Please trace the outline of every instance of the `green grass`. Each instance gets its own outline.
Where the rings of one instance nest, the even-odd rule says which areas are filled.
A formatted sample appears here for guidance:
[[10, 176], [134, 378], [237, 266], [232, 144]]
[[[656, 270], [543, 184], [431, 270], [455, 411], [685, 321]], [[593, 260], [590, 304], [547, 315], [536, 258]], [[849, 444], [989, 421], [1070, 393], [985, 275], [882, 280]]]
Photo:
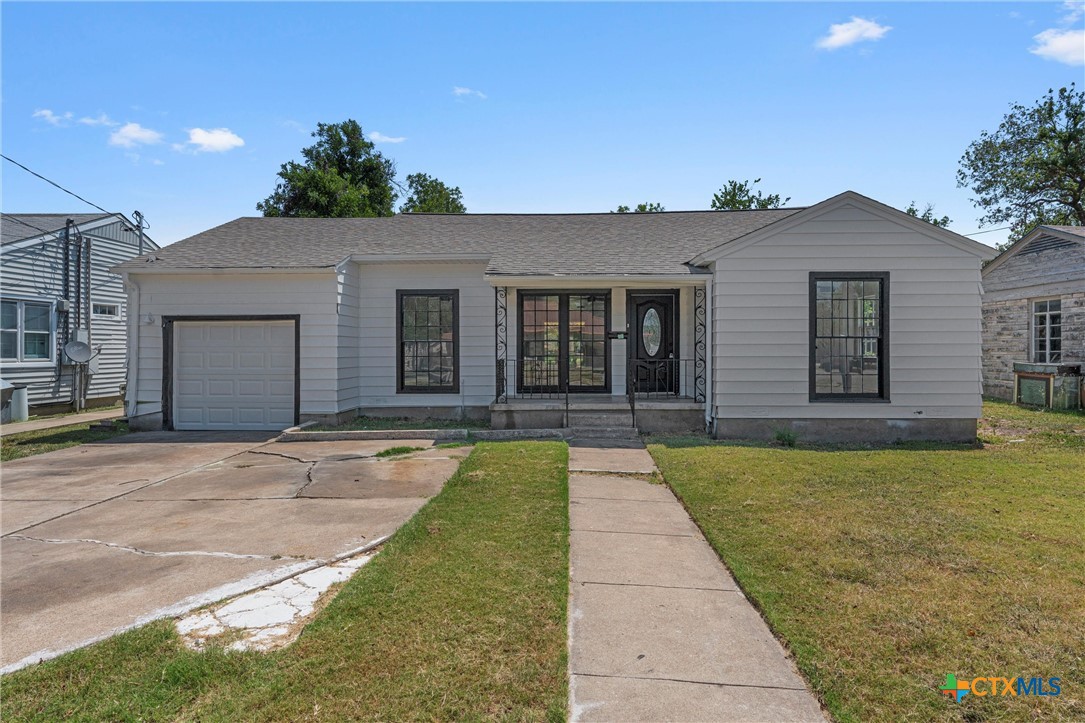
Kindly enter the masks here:
[[[790, 647], [801, 670], [837, 721], [1083, 720], [1085, 712], [1085, 414], [1023, 410], [1005, 403], [987, 402], [980, 436], [985, 445], [918, 445], [865, 449], [759, 446], [664, 440], [649, 447], [663, 474], [778, 636]], [[948, 672], [963, 680], [981, 676], [1062, 678], [1061, 697], [967, 697], [959, 705], [938, 694]]]
[[337, 720], [472, 719], [561, 720], [566, 706], [566, 610], [568, 583], [567, 449], [563, 443], [479, 444], [446, 486], [387, 543], [383, 551], [354, 577], [293, 645], [274, 653], [191, 652], [182, 647], [169, 621], [156, 623], [3, 678], [4, 720]]
[[427, 448], [412, 446], [396, 446], [379, 451], [374, 456], [379, 458], [397, 456], [408, 454], [418, 451], [422, 451]]
[[476, 420], [419, 419], [367, 417], [358, 417], [338, 426], [322, 425], [316, 425], [306, 428], [306, 431], [341, 431], [404, 430], [437, 429], [489, 429], [488, 422]]
[[115, 423], [113, 429], [91, 429], [91, 423], [73, 425], [18, 433], [5, 436], [0, 440], [0, 461], [8, 461], [96, 441], [110, 439], [127, 433], [127, 426]]

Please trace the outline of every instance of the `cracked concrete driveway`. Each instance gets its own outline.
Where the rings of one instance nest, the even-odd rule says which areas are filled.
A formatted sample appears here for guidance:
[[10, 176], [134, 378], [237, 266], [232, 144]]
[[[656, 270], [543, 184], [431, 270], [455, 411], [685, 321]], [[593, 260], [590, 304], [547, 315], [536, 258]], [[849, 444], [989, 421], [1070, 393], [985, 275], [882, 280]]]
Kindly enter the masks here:
[[0, 625], [3, 629], [0, 670], [9, 671], [160, 617], [172, 615], [264, 585], [363, 548], [391, 534], [444, 485], [469, 449], [429, 449], [406, 458], [376, 459], [380, 450], [404, 445], [432, 448], [432, 440], [354, 441], [279, 443], [251, 433], [202, 433], [166, 432], [136, 434], [5, 463], [0, 491], [0, 557]]

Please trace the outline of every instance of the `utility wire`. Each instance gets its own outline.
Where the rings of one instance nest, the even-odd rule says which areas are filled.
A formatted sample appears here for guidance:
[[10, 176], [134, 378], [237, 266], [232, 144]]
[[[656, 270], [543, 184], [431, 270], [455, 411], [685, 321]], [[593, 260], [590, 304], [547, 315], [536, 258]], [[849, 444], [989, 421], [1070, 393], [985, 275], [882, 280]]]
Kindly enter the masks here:
[[964, 235], [966, 236], [971, 236], [984, 234], [998, 231], [1005, 230], [1012, 228], [1013, 227], [1001, 227], [999, 228], [992, 229], [981, 231], [976, 232], [969, 234]]
[[50, 184], [60, 190], [93, 207], [108, 215], [112, 215], [112, 212], [108, 211], [100, 206], [91, 202], [79, 195], [65, 188], [59, 184], [30, 169], [6, 155], [0, 154], [0, 158], [4, 159], [26, 171], [36, 177]]

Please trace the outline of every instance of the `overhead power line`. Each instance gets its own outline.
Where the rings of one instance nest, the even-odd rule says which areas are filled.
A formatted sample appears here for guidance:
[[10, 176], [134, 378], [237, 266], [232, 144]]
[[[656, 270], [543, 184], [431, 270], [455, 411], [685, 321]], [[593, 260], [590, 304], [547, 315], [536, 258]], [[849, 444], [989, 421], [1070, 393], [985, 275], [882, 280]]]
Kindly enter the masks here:
[[976, 232], [968, 234], [965, 234], [965, 236], [971, 236], [984, 234], [1003, 230], [1007, 230], [1013, 227], [999, 227], [1001, 228], [990, 229]]
[[108, 215], [113, 213], [90, 201], [44, 176], [28, 168], [24, 165], [5, 155], [0, 154], [0, 157], [17, 166], [36, 177], [50, 184], [58, 189], [95, 208]]

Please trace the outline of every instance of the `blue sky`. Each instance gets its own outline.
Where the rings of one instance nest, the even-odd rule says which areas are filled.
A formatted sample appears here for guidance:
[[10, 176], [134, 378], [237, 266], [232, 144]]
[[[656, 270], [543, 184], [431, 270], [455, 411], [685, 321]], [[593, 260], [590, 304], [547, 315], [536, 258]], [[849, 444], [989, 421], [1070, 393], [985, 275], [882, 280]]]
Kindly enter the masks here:
[[[401, 176], [421, 170], [459, 187], [471, 212], [596, 212], [648, 200], [662, 202], [668, 210], [704, 209], [725, 180], [762, 178], [761, 187], [805, 206], [850, 188], [898, 207], [933, 202], [961, 234], [980, 230], [968, 190], [956, 188], [956, 162], [982, 130], [994, 130], [1013, 101], [1031, 104], [1049, 88], [1085, 80], [1081, 3], [447, 4], [74, 4], [2, 3], [2, 152], [109, 209], [144, 212], [159, 243], [174, 241], [239, 216], [256, 215], [255, 204], [273, 190], [279, 164], [296, 157], [316, 123], [356, 118], [397, 163]], [[90, 209], [5, 162], [1, 205], [6, 212], [70, 212]], [[974, 237], [990, 244], [1005, 239], [1004, 231]]]

